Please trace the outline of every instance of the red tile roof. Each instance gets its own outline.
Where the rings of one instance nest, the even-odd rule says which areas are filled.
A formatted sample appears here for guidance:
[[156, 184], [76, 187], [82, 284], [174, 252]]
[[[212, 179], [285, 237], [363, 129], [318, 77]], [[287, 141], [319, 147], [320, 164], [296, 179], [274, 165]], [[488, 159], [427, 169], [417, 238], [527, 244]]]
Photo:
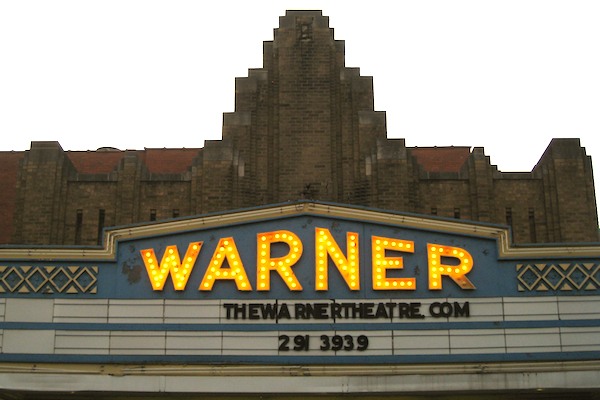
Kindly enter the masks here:
[[186, 149], [186, 148], [179, 149], [145, 149], [145, 163], [150, 173], [167, 173], [171, 174], [182, 173], [188, 170], [192, 164], [193, 159], [198, 155], [200, 149], [196, 148]]
[[417, 162], [422, 167], [424, 171], [434, 173], [453, 173], [460, 172], [463, 166], [467, 160], [470, 154], [470, 147], [423, 147], [421, 148], [411, 148], [410, 152]]
[[[408, 149], [412, 155], [426, 172], [438, 173], [459, 172], [470, 155], [470, 147], [420, 147]], [[137, 151], [149, 172], [171, 174], [182, 173], [188, 170], [201, 149], [195, 148], [165, 149], [149, 149]], [[79, 173], [92, 174], [107, 174], [116, 169], [120, 161], [125, 155], [125, 151], [115, 150], [105, 151], [68, 151], [67, 155]]]
[[84, 174], [107, 174], [115, 170], [118, 164], [125, 154], [125, 152], [123, 151], [114, 150], [116, 151], [86, 151], [82, 152], [78, 151], [71, 151], [65, 152], [78, 172]]
[[[145, 164], [149, 172], [154, 173], [176, 174], [185, 172], [191, 167], [193, 159], [197, 156], [200, 149], [183, 149], [150, 149], [135, 151]], [[103, 150], [99, 151], [70, 151], [66, 152], [69, 158], [78, 172], [84, 174], [108, 174], [117, 168], [119, 163], [126, 153], [126, 151], [116, 150]]]

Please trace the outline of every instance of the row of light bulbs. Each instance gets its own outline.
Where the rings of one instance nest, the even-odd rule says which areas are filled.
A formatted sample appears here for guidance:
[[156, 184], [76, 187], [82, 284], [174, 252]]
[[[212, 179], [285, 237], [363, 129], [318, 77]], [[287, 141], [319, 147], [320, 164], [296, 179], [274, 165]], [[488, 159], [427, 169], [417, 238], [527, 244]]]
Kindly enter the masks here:
[[[301, 291], [303, 288], [292, 269], [302, 256], [303, 248], [302, 242], [298, 236], [292, 232], [283, 230], [257, 234], [258, 247], [257, 254], [257, 291], [270, 291], [271, 272], [276, 272], [291, 291]], [[316, 251], [315, 268], [315, 290], [320, 291], [328, 290], [329, 259], [334, 264], [350, 290], [360, 290], [359, 257], [359, 234], [347, 231], [345, 254], [340, 248], [329, 229], [316, 227], [315, 240]], [[388, 271], [404, 268], [402, 256], [389, 256], [390, 252], [414, 253], [414, 241], [372, 236], [372, 266], [373, 290], [416, 290], [416, 277], [388, 277]], [[202, 242], [191, 242], [182, 261], [176, 245], [168, 245], [159, 264], [153, 249], [142, 250], [141, 254], [154, 290], [159, 291], [163, 289], [169, 273], [173, 280], [175, 290], [184, 290], [202, 246]], [[464, 250], [456, 247], [428, 244], [429, 290], [440, 290], [442, 285], [442, 276], [449, 276], [463, 289], [475, 289], [474, 285], [464, 276], [472, 269], [473, 261], [472, 256]], [[233, 237], [225, 237], [220, 239], [198, 290], [211, 291], [216, 280], [233, 280], [239, 291], [250, 291], [252, 288]], [[280, 257], [272, 257], [271, 246], [276, 243], [285, 243], [289, 249], [288, 253]], [[444, 264], [443, 257], [454, 260], [455, 265]]]

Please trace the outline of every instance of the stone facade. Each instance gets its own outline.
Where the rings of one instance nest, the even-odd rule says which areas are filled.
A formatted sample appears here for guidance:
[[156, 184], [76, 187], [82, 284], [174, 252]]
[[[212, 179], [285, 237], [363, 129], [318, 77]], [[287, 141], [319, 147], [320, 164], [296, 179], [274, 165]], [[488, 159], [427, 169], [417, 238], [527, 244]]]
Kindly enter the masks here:
[[14, 244], [36, 244], [94, 245], [100, 243], [104, 227], [187, 216], [303, 199], [309, 199], [510, 225], [516, 242], [589, 242], [598, 240], [598, 226], [591, 161], [577, 139], [554, 139], [534, 169], [525, 173], [503, 173], [490, 163], [482, 148], [455, 147], [407, 148], [403, 139], [387, 139], [385, 112], [374, 111], [372, 77], [361, 76], [359, 70], [344, 66], [344, 41], [335, 40], [327, 18], [318, 11], [289, 11], [281, 19], [273, 41], [265, 42], [263, 68], [249, 70], [248, 77], [236, 79], [235, 112], [224, 114], [222, 140], [207, 141], [202, 149], [150, 149], [135, 151], [108, 149], [84, 152], [63, 151], [58, 142], [33, 142], [30, 151], [0, 153], [0, 180], [6, 192], [0, 200], [0, 242]]

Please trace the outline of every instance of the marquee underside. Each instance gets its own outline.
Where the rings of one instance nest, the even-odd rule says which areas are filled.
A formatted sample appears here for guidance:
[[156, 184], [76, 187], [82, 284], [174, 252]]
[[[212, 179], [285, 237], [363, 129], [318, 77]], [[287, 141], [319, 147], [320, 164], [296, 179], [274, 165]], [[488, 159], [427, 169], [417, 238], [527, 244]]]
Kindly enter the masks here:
[[78, 364], [0, 364], [0, 383], [3, 389], [2, 398], [29, 398], [36, 394], [64, 393], [67, 399], [84, 394], [93, 397], [94, 391], [101, 398], [117, 398], [126, 395], [159, 395], [163, 398], [186, 398], [195, 394], [214, 395], [221, 399], [226, 395], [256, 396], [265, 395], [272, 399], [282, 399], [303, 394], [318, 397], [351, 394], [373, 398], [395, 395], [405, 398], [432, 396], [439, 398], [468, 398], [475, 395], [479, 399], [511, 394], [511, 398], [559, 398], [577, 395], [577, 399], [596, 398], [600, 393], [595, 384], [600, 378], [600, 361], [575, 362], [460, 364], [445, 365], [431, 364], [416, 366], [291, 366], [271, 365], [258, 367], [249, 365], [234, 366], [204, 365], [116, 365]]

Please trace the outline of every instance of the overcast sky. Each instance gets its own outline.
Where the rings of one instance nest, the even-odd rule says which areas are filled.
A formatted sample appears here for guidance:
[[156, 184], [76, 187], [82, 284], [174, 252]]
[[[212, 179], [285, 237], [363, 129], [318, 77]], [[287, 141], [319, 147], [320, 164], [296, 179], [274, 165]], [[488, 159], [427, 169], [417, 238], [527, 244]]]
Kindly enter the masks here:
[[329, 18], [337, 40], [346, 40], [346, 67], [360, 67], [362, 75], [374, 76], [375, 109], [387, 112], [389, 138], [405, 137], [407, 146], [482, 146], [501, 171], [531, 171], [553, 137], [578, 137], [599, 167], [600, 157], [600, 1], [505, 0], [499, 1], [256, 1], [144, 0], [58, 1], [0, 0], [0, 151], [29, 149], [31, 140], [58, 140], [65, 150], [93, 150], [105, 146], [127, 149], [174, 147], [202, 147], [205, 139], [221, 139], [222, 113], [234, 111], [234, 77], [247, 76], [248, 68], [262, 68], [262, 41], [273, 40], [273, 30], [286, 9], [321, 9]]

